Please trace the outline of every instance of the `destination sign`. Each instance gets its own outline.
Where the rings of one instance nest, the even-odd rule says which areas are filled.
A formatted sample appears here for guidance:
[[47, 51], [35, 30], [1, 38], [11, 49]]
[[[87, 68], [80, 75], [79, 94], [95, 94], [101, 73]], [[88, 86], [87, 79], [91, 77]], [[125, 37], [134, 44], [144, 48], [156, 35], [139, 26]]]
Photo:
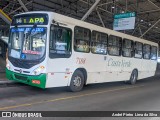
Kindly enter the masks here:
[[14, 17], [12, 21], [12, 25], [35, 25], [33, 24], [42, 25], [47, 25], [48, 23], [48, 15], [46, 14], [27, 14], [23, 15], [19, 15]]
[[37, 27], [39, 28], [13, 28], [12, 27], [11, 32], [28, 32], [32, 30], [32, 32], [44, 32], [45, 30], [45, 28], [41, 28]]

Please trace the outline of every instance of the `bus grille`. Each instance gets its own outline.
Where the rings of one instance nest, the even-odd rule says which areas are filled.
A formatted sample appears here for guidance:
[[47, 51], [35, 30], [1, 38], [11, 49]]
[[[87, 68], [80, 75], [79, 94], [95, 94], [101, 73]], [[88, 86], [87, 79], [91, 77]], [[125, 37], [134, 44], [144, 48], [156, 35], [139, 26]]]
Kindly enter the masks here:
[[27, 77], [22, 76], [18, 75], [14, 74], [16, 75], [14, 75], [16, 79], [21, 80], [27, 81]]
[[13, 57], [9, 57], [10, 62], [16, 67], [28, 69], [34, 66], [35, 65], [36, 65], [42, 61], [29, 61], [28, 59], [28, 61], [14, 58]]

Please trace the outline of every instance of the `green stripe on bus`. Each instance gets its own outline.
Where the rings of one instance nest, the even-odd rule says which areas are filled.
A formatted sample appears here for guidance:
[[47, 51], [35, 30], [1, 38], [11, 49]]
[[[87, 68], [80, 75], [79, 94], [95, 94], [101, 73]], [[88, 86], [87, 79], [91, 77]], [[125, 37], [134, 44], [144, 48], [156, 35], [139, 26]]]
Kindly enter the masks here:
[[[38, 75], [34, 76], [36, 75], [28, 75], [17, 73], [14, 72], [9, 70], [6, 68], [6, 75], [7, 79], [12, 80], [18, 82], [19, 82], [33, 86], [35, 86], [41, 88], [45, 88], [46, 82], [46, 74], [42, 74]], [[32, 83], [32, 80], [38, 81], [37, 80], [41, 82], [39, 84], [35, 83]]]

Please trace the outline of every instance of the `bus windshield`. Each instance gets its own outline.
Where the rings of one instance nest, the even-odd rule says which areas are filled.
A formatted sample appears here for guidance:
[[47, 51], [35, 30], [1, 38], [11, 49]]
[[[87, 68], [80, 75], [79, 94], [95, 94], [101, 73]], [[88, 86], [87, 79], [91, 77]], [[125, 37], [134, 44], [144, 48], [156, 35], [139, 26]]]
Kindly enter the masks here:
[[9, 47], [9, 56], [13, 57], [14, 58], [28, 60], [33, 60], [40, 59], [45, 54], [46, 38], [46, 28], [42, 27], [13, 27], [15, 28], [11, 28], [10, 34]]

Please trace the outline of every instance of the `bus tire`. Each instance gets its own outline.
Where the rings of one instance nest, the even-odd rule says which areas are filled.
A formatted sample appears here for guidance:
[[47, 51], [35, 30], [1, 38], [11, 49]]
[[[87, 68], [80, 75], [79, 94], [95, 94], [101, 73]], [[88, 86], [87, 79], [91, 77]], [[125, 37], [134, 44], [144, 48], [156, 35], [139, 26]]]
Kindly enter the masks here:
[[130, 78], [129, 83], [130, 84], [132, 85], [136, 83], [138, 76], [138, 71], [135, 69], [134, 69], [131, 74]]
[[72, 76], [69, 88], [70, 88], [70, 91], [75, 92], [81, 91], [84, 85], [84, 77], [83, 73], [79, 70], [76, 70]]

